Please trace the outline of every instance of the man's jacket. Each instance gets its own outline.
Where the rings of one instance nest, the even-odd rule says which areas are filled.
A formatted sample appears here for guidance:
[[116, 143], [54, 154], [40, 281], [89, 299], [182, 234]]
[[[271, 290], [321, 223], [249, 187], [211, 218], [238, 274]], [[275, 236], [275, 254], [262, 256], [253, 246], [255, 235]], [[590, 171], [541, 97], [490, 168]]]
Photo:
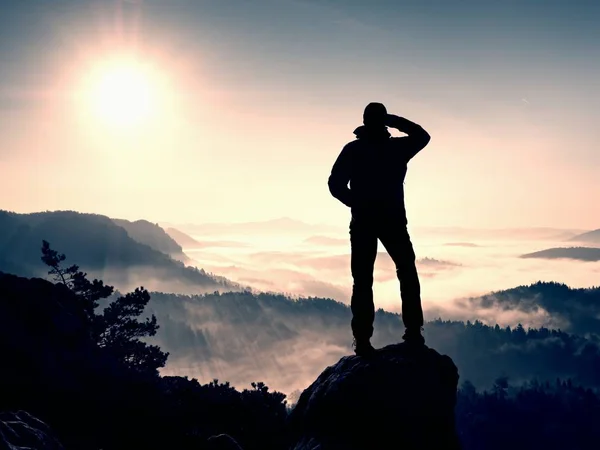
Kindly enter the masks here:
[[373, 218], [392, 215], [407, 222], [404, 201], [404, 181], [407, 170], [407, 163], [430, 142], [430, 135], [418, 125], [396, 116], [393, 127], [409, 135], [405, 137], [391, 137], [386, 127], [371, 128], [364, 126], [357, 127], [354, 133], [357, 139], [345, 145], [334, 164], [328, 182], [329, 189], [332, 195], [351, 209], [353, 218]]

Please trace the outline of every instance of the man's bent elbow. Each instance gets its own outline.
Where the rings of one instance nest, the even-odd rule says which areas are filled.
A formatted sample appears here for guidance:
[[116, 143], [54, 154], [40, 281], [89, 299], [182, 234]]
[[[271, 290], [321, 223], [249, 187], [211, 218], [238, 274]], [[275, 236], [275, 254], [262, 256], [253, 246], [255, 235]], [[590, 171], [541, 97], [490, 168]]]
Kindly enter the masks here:
[[431, 137], [429, 133], [427, 132], [428, 131], [422, 130], [422, 135], [420, 139], [421, 143], [421, 148], [422, 148], [426, 147], [429, 143], [431, 139]]
[[328, 188], [330, 193], [334, 198], [339, 199], [341, 190], [339, 184], [334, 178], [330, 177], [328, 181]]
[[333, 180], [330, 178], [328, 185], [329, 190], [332, 196], [339, 201], [345, 205], [349, 207], [350, 205], [350, 192], [348, 188], [344, 185], [338, 182], [338, 180]]
[[328, 184], [328, 188], [332, 196], [335, 190], [335, 183], [331, 176], [329, 176], [327, 184]]

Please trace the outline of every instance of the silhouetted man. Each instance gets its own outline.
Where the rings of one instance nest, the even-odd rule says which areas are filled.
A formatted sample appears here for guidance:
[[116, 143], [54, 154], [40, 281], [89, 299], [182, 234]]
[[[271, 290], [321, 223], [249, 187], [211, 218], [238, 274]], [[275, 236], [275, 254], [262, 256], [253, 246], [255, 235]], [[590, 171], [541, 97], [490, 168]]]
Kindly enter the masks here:
[[[389, 114], [382, 103], [370, 103], [364, 110], [363, 125], [355, 129], [356, 140], [345, 145], [333, 166], [328, 182], [331, 194], [351, 209], [350, 233], [351, 253], [351, 270], [353, 281], [351, 308], [353, 315], [351, 324], [356, 354], [368, 354], [374, 350], [370, 342], [372, 336], [375, 313], [373, 297], [373, 273], [379, 239], [395, 263], [402, 299], [402, 317], [406, 329], [403, 339], [407, 342], [423, 345], [424, 341], [421, 332], [423, 324], [423, 315], [420, 296], [420, 285], [415, 262], [415, 253], [408, 233], [403, 186], [409, 160], [428, 144], [430, 136], [422, 127], [404, 118]], [[392, 137], [386, 127], [393, 127], [406, 134], [406, 137]]]

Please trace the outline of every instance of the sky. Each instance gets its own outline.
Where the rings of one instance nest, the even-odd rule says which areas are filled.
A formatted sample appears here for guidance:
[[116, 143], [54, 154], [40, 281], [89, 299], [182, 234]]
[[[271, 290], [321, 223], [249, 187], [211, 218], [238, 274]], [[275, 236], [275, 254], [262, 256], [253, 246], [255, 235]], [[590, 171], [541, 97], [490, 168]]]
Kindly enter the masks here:
[[410, 162], [406, 183], [406, 201], [410, 224], [418, 226], [515, 227], [540, 226], [591, 229], [600, 228], [600, 150], [598, 146], [600, 134], [600, 2], [579, 0], [465, 0], [373, 1], [345, 0], [21, 0], [3, 4], [0, 28], [0, 208], [20, 212], [68, 209], [122, 218], [181, 223], [257, 221], [286, 216], [312, 223], [343, 224], [349, 219], [349, 210], [330, 195], [326, 183], [332, 164], [361, 121], [363, 106], [372, 101], [384, 102], [390, 111], [420, 124], [433, 136], [429, 145]]

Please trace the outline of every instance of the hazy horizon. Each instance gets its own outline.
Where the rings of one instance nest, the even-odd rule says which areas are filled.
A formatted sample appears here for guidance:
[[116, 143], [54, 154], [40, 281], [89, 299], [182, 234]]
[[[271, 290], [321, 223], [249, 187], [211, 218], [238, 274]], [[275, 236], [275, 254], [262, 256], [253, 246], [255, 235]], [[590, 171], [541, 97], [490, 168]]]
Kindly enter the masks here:
[[[346, 233], [349, 224], [350, 214], [348, 209], [346, 219], [336, 220], [309, 220], [305, 217], [289, 215], [274, 215], [255, 219], [240, 217], [231, 221], [219, 221], [208, 217], [204, 220], [184, 221], [175, 222], [171, 220], [154, 216], [141, 216], [136, 214], [114, 215], [93, 208], [83, 209], [62, 208], [58, 209], [11, 209], [1, 208], [7, 211], [19, 214], [28, 214], [49, 211], [73, 211], [81, 213], [103, 215], [115, 219], [128, 220], [132, 222], [139, 221], [146, 221], [157, 224], [163, 227], [169, 227], [185, 229], [190, 226], [221, 226], [274, 223], [282, 221], [289, 221], [310, 226], [325, 226], [343, 233], [342, 238], [346, 238]], [[443, 224], [431, 225], [426, 223], [413, 226], [411, 221], [408, 226], [409, 229], [422, 230], [452, 230], [509, 231], [527, 231], [544, 230], [577, 234], [600, 229], [600, 223], [596, 226], [589, 227], [577, 226], [554, 226], [553, 224], [521, 225], [517, 222], [503, 226], [495, 226], [491, 224], [483, 226], [470, 226], [466, 224]]]
[[[423, 227], [412, 231], [421, 283], [425, 316], [430, 320], [439, 317], [466, 320], [478, 319], [488, 323], [498, 323], [504, 326], [522, 323], [531, 327], [550, 323], [552, 318], [542, 310], [534, 314], [494, 309], [474, 310], [464, 306], [464, 299], [542, 281], [550, 281], [564, 283], [573, 288], [588, 288], [597, 286], [600, 273], [600, 262], [542, 258], [524, 259], [521, 255], [554, 247], [570, 247], [584, 244], [570, 240], [579, 230], [565, 230], [544, 228], [484, 230]], [[295, 297], [317, 297], [330, 298], [348, 304], [351, 292], [350, 251], [347, 229], [281, 219], [270, 222], [256, 222], [237, 224], [160, 224], [166, 228], [173, 226], [198, 242], [197, 246], [181, 243], [184, 252], [193, 260], [189, 263], [259, 291], [281, 293]], [[398, 286], [393, 263], [380, 244], [375, 267], [375, 283], [374, 287], [376, 308], [399, 313], [401, 304]], [[586, 245], [599, 248], [600, 244], [586, 243]]]

